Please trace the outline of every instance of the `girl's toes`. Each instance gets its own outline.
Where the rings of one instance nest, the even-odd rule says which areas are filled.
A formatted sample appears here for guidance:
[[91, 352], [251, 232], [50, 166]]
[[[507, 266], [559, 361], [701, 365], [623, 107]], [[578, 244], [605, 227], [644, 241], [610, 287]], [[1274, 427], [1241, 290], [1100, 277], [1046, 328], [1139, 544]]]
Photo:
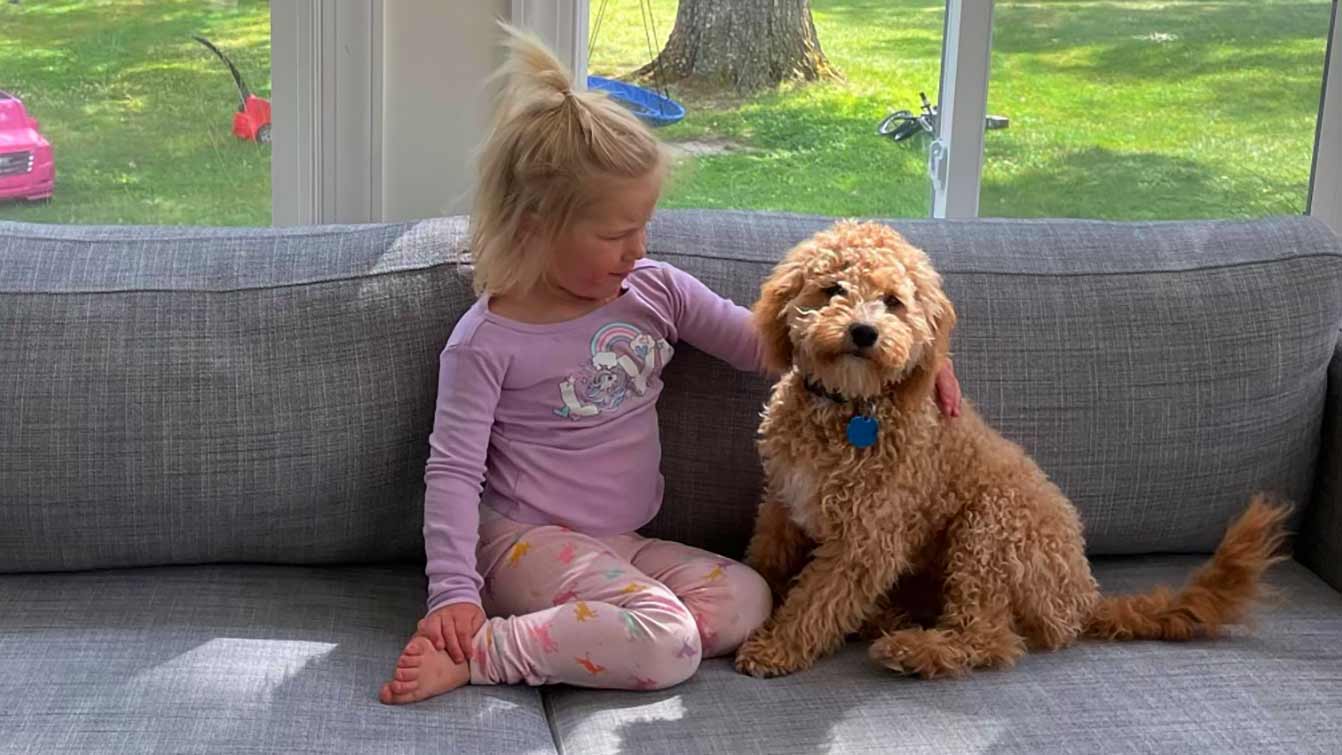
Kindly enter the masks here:
[[393, 700], [393, 694], [391, 690], [391, 683], [384, 683], [380, 689], [378, 696], [381, 703], [386, 704], [392, 704]]
[[411, 681], [392, 681], [390, 685], [391, 692], [396, 695], [407, 695], [413, 693], [418, 687], [417, 682]]
[[419, 676], [420, 672], [419, 668], [401, 667], [395, 670], [394, 675], [394, 679], [398, 681], [416, 681]]
[[432, 644], [428, 639], [422, 636], [417, 636], [412, 638], [403, 651], [404, 654], [413, 655], [419, 655], [434, 651]]

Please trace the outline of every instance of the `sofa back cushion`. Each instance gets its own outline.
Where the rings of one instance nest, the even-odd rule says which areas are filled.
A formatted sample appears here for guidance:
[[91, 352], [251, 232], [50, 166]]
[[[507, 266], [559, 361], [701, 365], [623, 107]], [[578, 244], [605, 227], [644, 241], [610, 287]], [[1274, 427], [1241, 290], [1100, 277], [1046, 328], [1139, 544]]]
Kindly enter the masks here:
[[[0, 222], [0, 571], [56, 570], [224, 561], [303, 563], [422, 559], [423, 470], [435, 399], [437, 357], [455, 322], [473, 300], [464, 254], [466, 223], [459, 218], [408, 224], [283, 229], [65, 228]], [[1081, 221], [900, 221], [891, 223], [932, 256], [960, 313], [953, 351], [966, 396], [1008, 437], [1022, 444], [1080, 507], [1092, 552], [1207, 551], [1252, 491], [1267, 489], [1306, 502], [1317, 451], [1326, 373], [1342, 317], [1342, 249], [1323, 225], [1300, 217], [1244, 222], [1116, 223]], [[753, 434], [768, 385], [683, 346], [668, 371], [661, 405], [666, 501], [646, 532], [739, 555], [748, 537], [761, 486]], [[831, 221], [823, 218], [736, 212], [663, 211], [649, 229], [650, 254], [695, 274], [716, 290], [746, 305], [784, 250]]]
[[458, 268], [465, 224], [458, 220], [402, 225], [281, 229], [210, 229], [58, 227], [0, 224], [0, 570], [21, 571], [228, 561], [313, 563], [422, 557], [422, 481], [436, 390], [437, 359], [455, 320], [473, 299], [467, 276]]
[[[966, 396], [998, 431], [1022, 445], [1081, 510], [1090, 553], [1208, 552], [1252, 493], [1266, 489], [1306, 505], [1318, 449], [1327, 370], [1342, 319], [1342, 246], [1324, 224], [1301, 216], [1240, 222], [1111, 222], [1064, 220], [891, 221], [892, 225], [931, 256], [960, 315], [952, 345], [954, 364]], [[749, 531], [760, 483], [751, 433], [766, 389], [764, 383], [684, 349], [670, 367], [661, 412], [667, 485], [665, 504], [649, 533], [738, 554]], [[660, 213], [649, 232], [650, 254], [688, 270], [725, 295], [749, 303], [781, 252], [832, 221], [822, 218], [757, 213], [684, 211]]]

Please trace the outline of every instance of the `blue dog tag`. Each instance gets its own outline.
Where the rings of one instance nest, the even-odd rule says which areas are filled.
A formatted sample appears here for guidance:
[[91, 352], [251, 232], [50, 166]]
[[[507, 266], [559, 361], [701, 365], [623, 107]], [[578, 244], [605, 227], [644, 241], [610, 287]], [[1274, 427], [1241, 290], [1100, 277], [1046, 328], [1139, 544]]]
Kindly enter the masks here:
[[879, 423], [875, 418], [859, 415], [851, 418], [846, 427], [847, 438], [851, 445], [858, 448], [866, 448], [875, 444], [879, 429]]

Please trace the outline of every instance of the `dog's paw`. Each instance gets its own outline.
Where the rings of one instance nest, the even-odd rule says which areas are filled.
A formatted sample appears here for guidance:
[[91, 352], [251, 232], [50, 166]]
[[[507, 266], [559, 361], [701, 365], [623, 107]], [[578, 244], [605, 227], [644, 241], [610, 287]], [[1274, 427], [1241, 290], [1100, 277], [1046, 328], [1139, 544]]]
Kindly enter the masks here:
[[769, 678], [783, 676], [802, 669], [806, 664], [799, 654], [777, 639], [775, 635], [766, 628], [758, 631], [746, 640], [737, 651], [735, 665], [738, 671], [759, 678]]
[[925, 679], [959, 676], [969, 671], [970, 653], [953, 634], [943, 630], [905, 629], [884, 635], [873, 642], [869, 649], [869, 657], [892, 671], [905, 675], [913, 675]]

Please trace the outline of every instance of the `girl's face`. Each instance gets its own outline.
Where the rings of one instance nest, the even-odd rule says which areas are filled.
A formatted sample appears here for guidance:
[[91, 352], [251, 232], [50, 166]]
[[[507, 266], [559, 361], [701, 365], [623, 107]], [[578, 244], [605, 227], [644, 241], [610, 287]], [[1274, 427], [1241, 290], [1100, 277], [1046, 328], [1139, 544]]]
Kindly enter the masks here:
[[661, 188], [661, 172], [655, 171], [649, 175], [635, 179], [608, 179], [599, 199], [561, 233], [550, 250], [552, 261], [545, 281], [559, 293], [587, 301], [605, 302], [619, 295], [624, 280], [637, 262], [645, 256], [645, 227], [653, 213]]

